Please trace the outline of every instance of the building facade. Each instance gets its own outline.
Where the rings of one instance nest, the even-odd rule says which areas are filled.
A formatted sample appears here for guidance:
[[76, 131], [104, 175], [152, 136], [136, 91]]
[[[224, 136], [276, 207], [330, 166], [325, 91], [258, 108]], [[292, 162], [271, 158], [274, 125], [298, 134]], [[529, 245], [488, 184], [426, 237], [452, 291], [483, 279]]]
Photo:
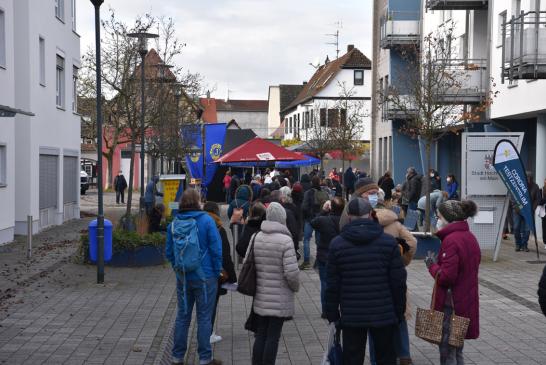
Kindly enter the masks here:
[[0, 94], [0, 104], [11, 105], [18, 109], [32, 112], [34, 116], [19, 113], [10, 121], [1, 120], [0, 147], [0, 158], [7, 160], [1, 176], [5, 176], [6, 184], [0, 184], [0, 200], [8, 206], [0, 215], [0, 242], [10, 241], [12, 234], [27, 234], [27, 216], [32, 216], [34, 232], [79, 216], [80, 152], [80, 118], [77, 114], [76, 86], [78, 70], [80, 66], [80, 39], [76, 31], [75, 0], [50, 0], [38, 2], [27, 0], [0, 0], [0, 76], [2, 87]]

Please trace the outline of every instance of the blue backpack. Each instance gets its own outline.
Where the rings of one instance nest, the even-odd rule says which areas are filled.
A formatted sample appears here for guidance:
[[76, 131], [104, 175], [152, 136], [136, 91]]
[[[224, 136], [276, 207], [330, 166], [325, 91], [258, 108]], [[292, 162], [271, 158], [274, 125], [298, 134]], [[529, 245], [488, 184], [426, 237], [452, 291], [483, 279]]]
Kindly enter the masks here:
[[171, 225], [171, 232], [172, 236], [175, 261], [173, 266], [176, 272], [184, 274], [196, 271], [200, 277], [201, 262], [204, 255], [202, 254], [199, 240], [197, 223], [195, 219], [191, 218], [182, 220], [175, 218]]

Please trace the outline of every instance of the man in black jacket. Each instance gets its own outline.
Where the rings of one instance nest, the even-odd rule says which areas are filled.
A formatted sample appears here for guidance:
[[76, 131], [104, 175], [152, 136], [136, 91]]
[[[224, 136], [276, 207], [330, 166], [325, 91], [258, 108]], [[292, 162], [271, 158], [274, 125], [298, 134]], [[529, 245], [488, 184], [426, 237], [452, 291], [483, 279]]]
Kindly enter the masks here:
[[[302, 206], [302, 210], [304, 221], [304, 235], [303, 237], [304, 261], [300, 266], [300, 270], [305, 270], [310, 268], [310, 243], [313, 233], [313, 229], [310, 223], [312, 219], [320, 215], [323, 205], [328, 199], [328, 195], [321, 189], [319, 176], [314, 176], [311, 181], [312, 188], [305, 192]], [[318, 244], [319, 240], [315, 232], [315, 243]]]
[[414, 167], [408, 167], [406, 177], [406, 182], [403, 187], [402, 196], [402, 200], [407, 201], [409, 209], [413, 210], [417, 210], [417, 206], [419, 199], [421, 196], [421, 184], [422, 178], [416, 171]]
[[114, 182], [114, 189], [116, 193], [116, 203], [119, 204], [120, 202], [120, 197], [121, 199], [121, 203], [124, 204], [124, 194], [125, 190], [127, 187], [127, 182], [121, 170], [120, 170], [117, 176], [115, 177]]
[[394, 348], [393, 337], [399, 322], [403, 320], [406, 302], [406, 272], [397, 243], [393, 237], [384, 233], [381, 225], [374, 219], [371, 205], [363, 198], [355, 198], [348, 205], [349, 223], [343, 227], [341, 234], [331, 241], [327, 269], [326, 307], [328, 322], [335, 322], [343, 331], [343, 363], [347, 365], [363, 365], [368, 330], [373, 335], [377, 365], [396, 365], [396, 352]]

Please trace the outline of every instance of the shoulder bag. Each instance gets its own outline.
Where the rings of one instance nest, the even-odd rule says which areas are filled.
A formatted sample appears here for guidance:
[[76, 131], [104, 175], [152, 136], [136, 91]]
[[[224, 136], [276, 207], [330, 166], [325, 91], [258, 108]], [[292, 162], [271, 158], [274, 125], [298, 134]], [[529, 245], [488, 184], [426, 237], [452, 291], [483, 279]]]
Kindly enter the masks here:
[[241, 294], [251, 296], [255, 296], [257, 283], [256, 282], [256, 267], [254, 257], [254, 245], [256, 237], [258, 233], [255, 233], [253, 237], [247, 256], [244, 262], [239, 276], [238, 287], [237, 289]]

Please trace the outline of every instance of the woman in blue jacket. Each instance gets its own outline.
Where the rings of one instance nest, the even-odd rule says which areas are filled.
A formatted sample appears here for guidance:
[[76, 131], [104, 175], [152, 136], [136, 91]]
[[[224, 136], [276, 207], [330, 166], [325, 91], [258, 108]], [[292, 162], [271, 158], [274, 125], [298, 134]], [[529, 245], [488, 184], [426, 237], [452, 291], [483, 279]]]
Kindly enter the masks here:
[[459, 185], [454, 175], [450, 173], [451, 174], [448, 174], [446, 179], [447, 183], [447, 187], [448, 199], [446, 200], [459, 200], [458, 190], [459, 186]]

